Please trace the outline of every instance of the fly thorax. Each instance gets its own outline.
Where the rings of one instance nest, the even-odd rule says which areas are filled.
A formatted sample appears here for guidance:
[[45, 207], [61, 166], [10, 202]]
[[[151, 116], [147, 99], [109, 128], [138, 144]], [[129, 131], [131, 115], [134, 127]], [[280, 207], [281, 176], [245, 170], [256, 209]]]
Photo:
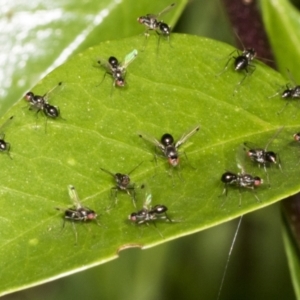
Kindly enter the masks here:
[[248, 62], [253, 60], [256, 55], [256, 51], [252, 48], [247, 48], [245, 52], [244, 50], [244, 56], [247, 58]]
[[43, 109], [44, 106], [46, 102], [44, 98], [45, 97], [39, 96], [34, 96], [30, 102], [33, 105], [37, 108], [39, 109]]
[[241, 186], [245, 187], [249, 187], [253, 186], [254, 182], [253, 176], [252, 176], [248, 174], [243, 174], [241, 180]]
[[296, 86], [293, 91], [293, 93], [292, 97], [295, 98], [300, 98], [300, 86]]
[[121, 185], [125, 188], [129, 185], [130, 181], [130, 177], [127, 175], [122, 175], [121, 181]]
[[264, 155], [265, 157], [265, 151], [262, 149], [250, 149], [248, 152], [248, 156], [254, 161], [260, 163], [264, 163], [265, 160]]

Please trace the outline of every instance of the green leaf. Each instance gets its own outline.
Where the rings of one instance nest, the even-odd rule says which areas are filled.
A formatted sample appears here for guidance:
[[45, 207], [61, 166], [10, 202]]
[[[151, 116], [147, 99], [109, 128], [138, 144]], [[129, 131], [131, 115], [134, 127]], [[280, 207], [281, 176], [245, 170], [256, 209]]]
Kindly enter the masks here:
[[[90, 0], [83, 3], [68, 0], [47, 2], [38, 0], [21, 4], [13, 0], [1, 6], [0, 21], [2, 42], [0, 46], [2, 57], [0, 61], [0, 74], [1, 82], [0, 89], [2, 114], [42, 77], [67, 60], [70, 56], [98, 43], [110, 39], [118, 39], [143, 33], [144, 27], [137, 22], [137, 18], [141, 15], [149, 13], [157, 13], [170, 4], [167, 0], [157, 2], [137, 1], [130, 0], [118, 1], [105, 0], [97, 1]], [[174, 26], [187, 1], [180, 0], [171, 12], [164, 16], [165, 21]]]
[[[149, 38], [145, 51], [140, 51], [146, 37], [140, 36], [118, 41], [108, 41], [77, 55], [43, 79], [32, 91], [41, 96], [62, 80], [62, 90], [57, 89], [49, 99], [50, 104], [59, 106], [63, 118], [47, 121], [47, 132], [45, 132], [45, 119], [24, 108], [23, 100], [13, 107], [1, 121], [14, 114], [14, 121], [5, 128], [6, 140], [11, 143], [11, 160], [6, 154], [2, 155], [2, 176], [1, 187], [2, 199], [1, 222], [2, 234], [0, 238], [2, 259], [0, 264], [2, 275], [1, 294], [44, 282], [106, 262], [117, 257], [118, 250], [135, 246], [146, 248], [207, 228], [268, 205], [299, 191], [298, 169], [299, 151], [292, 144], [293, 133], [298, 130], [297, 107], [291, 104], [278, 116], [285, 103], [279, 96], [268, 99], [284, 81], [282, 76], [260, 62], [255, 61], [256, 68], [254, 73], [246, 78], [242, 86], [236, 86], [245, 75], [234, 71], [232, 65], [223, 74], [215, 76], [223, 70], [233, 48], [225, 44], [204, 38], [172, 34], [170, 42], [162, 38], [158, 47], [158, 37], [153, 33]], [[220, 179], [225, 170], [239, 172], [236, 161], [236, 152], [241, 143], [249, 141], [263, 147], [281, 126], [285, 127], [269, 148], [280, 154], [282, 173], [276, 166], [268, 169], [271, 187], [267, 184], [257, 189], [258, 203], [251, 190], [241, 190], [242, 204], [239, 208], [240, 193], [236, 188], [228, 187], [228, 197], [221, 197], [224, 187]], [[126, 193], [118, 192], [118, 203], [110, 211], [113, 178], [99, 169], [104, 168], [114, 173], [127, 173], [143, 161], [130, 177], [137, 186], [144, 184], [152, 195], [152, 205], [160, 204], [167, 205], [169, 217], [177, 222], [156, 222], [156, 226], [131, 224], [127, 219], [129, 214], [142, 208], [146, 191], [136, 188], [137, 208], [133, 207], [130, 197]], [[156, 165], [154, 161], [154, 146], [138, 137], [138, 132], [143, 132], [159, 139], [165, 133], [171, 133], [176, 139], [198, 123], [202, 128], [181, 147], [181, 162], [179, 167], [171, 169], [166, 160], [158, 157]], [[72, 206], [66, 189], [69, 184], [74, 185], [84, 206], [88, 206], [99, 214], [100, 228], [94, 221], [87, 224], [77, 223], [78, 245], [74, 246], [75, 234], [69, 221], [62, 231], [62, 213], [55, 211], [55, 207], [66, 208]], [[113, 55], [121, 60], [134, 49], [140, 50], [137, 58], [129, 65], [126, 76], [127, 85], [123, 88], [112, 87], [112, 77], [108, 74], [101, 83], [106, 70], [97, 64], [95, 60]], [[246, 171], [266, 179], [265, 170], [246, 160]], [[23, 276], [15, 276], [21, 264]]]
[[261, 3], [262, 5], [263, 17], [265, 25], [276, 61], [279, 70], [287, 77], [287, 69], [289, 69], [294, 77], [299, 81], [300, 79], [300, 71], [295, 62], [299, 60], [300, 56], [300, 26], [299, 22], [300, 14], [298, 10], [287, 0], [280, 0], [276, 1], [262, 0]]

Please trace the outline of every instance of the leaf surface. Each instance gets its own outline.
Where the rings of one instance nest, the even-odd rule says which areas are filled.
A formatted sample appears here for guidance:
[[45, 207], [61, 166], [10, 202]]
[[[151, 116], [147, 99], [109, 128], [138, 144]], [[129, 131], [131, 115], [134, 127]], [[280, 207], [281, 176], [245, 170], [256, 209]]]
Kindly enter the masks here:
[[[299, 129], [298, 108], [293, 102], [278, 116], [285, 103], [279, 96], [267, 98], [277, 92], [277, 84], [285, 84], [281, 75], [258, 61], [254, 61], [256, 68], [254, 73], [246, 78], [241, 86], [237, 86], [245, 74], [234, 71], [231, 61], [227, 70], [220, 75], [233, 50], [231, 46], [205, 38], [173, 34], [169, 44], [167, 40], [161, 39], [158, 47], [157, 35], [151, 34], [144, 52], [141, 48], [144, 42], [143, 35], [122, 40], [105, 42], [77, 55], [45, 77], [31, 92], [42, 96], [59, 82], [63, 82], [62, 87], [49, 95], [49, 103], [60, 107], [62, 118], [47, 121], [47, 129], [45, 133], [45, 117], [25, 108], [25, 100], [19, 101], [2, 119], [2, 123], [13, 114], [15, 119], [5, 129], [6, 139], [11, 145], [11, 159], [3, 153], [1, 190], [2, 208], [0, 215], [2, 233], [0, 240], [2, 258], [0, 265], [2, 273], [1, 294], [58, 278], [116, 258], [118, 250], [136, 246], [147, 248], [213, 226], [268, 205], [299, 191], [299, 149], [292, 135]], [[240, 190], [229, 185], [227, 197], [221, 196], [225, 185], [219, 180], [226, 169], [238, 173], [237, 160], [237, 150], [243, 142], [249, 141], [263, 148], [281, 126], [285, 127], [267, 149], [280, 154], [282, 170], [275, 166], [267, 168], [270, 180], [270, 189], [267, 183], [265, 171], [243, 157], [245, 170], [264, 179], [266, 183], [257, 189], [258, 203], [252, 190]], [[137, 136], [139, 131], [148, 134], [159, 140], [164, 133], [171, 133], [176, 141], [186, 132], [198, 124], [202, 127], [180, 147], [180, 165], [174, 169], [170, 167], [166, 159], [159, 156], [154, 162], [155, 146]], [[62, 230], [63, 214], [55, 209], [72, 207], [67, 190], [69, 183], [75, 186], [83, 205], [97, 211], [101, 227], [96, 222], [76, 223], [75, 227], [78, 234], [78, 244], [74, 245], [75, 237], [71, 222], [67, 222]], [[106, 59], [112, 55], [121, 60], [134, 49], [138, 49], [139, 55], [128, 67], [126, 75], [126, 86], [122, 88], [112, 86], [113, 80], [109, 74], [102, 80], [106, 70], [97, 64], [98, 57]], [[142, 208], [146, 191], [152, 193], [152, 205], [164, 205], [168, 207], [168, 215], [175, 223], [158, 221], [154, 224], [130, 224], [128, 215]], [[131, 175], [132, 182], [136, 184], [137, 209], [133, 206], [131, 198], [124, 191], [117, 194], [118, 203], [108, 210], [112, 203], [111, 192], [114, 182], [113, 177], [99, 169], [104, 168], [114, 173], [127, 173], [143, 162]], [[23, 276], [15, 276], [21, 264]]]

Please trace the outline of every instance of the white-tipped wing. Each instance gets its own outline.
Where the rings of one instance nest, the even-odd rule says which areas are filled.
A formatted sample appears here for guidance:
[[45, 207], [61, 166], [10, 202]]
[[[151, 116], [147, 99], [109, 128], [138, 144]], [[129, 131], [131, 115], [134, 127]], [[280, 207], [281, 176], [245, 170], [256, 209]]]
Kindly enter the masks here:
[[172, 9], [176, 4], [177, 3], [173, 3], [171, 4], [164, 9], [159, 13], [155, 16], [158, 17], [166, 13]]
[[62, 86], [62, 82], [59, 82], [58, 84], [51, 89], [44, 95], [43, 96], [43, 97], [47, 102], [49, 98], [51, 94], [52, 97], [53, 95], [54, 90], [56, 92], [55, 94], [61, 90]]
[[279, 128], [269, 140], [265, 147], [265, 149], [266, 151], [268, 147], [281, 132], [284, 128], [284, 126], [283, 126]]
[[180, 139], [176, 142], [175, 147], [177, 148], [179, 147], [184, 143], [193, 135], [198, 131], [199, 131], [200, 127], [200, 125], [198, 124], [191, 129], [183, 134]]
[[244, 144], [243, 144], [239, 146], [236, 153], [236, 159], [237, 167], [241, 170], [241, 174], [245, 174], [246, 173], [245, 169], [245, 165], [246, 157], [245, 148]]
[[3, 131], [7, 125], [9, 125], [12, 120], [14, 116], [12, 116], [4, 122], [0, 127], [0, 133], [3, 133]]
[[145, 133], [143, 133], [139, 132], [138, 134], [140, 138], [142, 138], [147, 141], [158, 147], [163, 150], [165, 149], [164, 145], [155, 138], [152, 136]]
[[138, 54], [138, 52], [135, 48], [134, 50], [125, 56], [124, 61], [122, 64], [122, 68], [126, 69], [130, 63], [132, 63], [134, 61]]
[[146, 193], [146, 198], [144, 203], [143, 206], [144, 209], [149, 210], [151, 206], [152, 198], [152, 194], [150, 193]]
[[78, 209], [82, 208], [82, 206], [79, 200], [79, 197], [74, 186], [70, 185], [69, 184], [68, 189], [69, 195], [72, 201], [76, 207], [76, 209]]
[[108, 61], [103, 58], [98, 58], [97, 61], [98, 64], [104, 68], [107, 72], [111, 74], [112, 72], [112, 67], [109, 63]]

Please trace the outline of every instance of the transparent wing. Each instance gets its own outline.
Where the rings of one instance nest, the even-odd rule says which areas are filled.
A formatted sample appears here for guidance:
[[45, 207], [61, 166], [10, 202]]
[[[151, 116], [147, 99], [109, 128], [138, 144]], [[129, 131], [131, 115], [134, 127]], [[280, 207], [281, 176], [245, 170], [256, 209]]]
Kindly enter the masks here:
[[79, 200], [79, 197], [74, 186], [70, 185], [69, 184], [68, 189], [69, 195], [72, 201], [76, 207], [76, 209], [82, 208], [82, 206]]
[[108, 62], [108, 61], [102, 58], [99, 58], [97, 61], [98, 64], [104, 68], [105, 68], [106, 71], [111, 74], [112, 72], [111, 66]]
[[158, 14], [148, 14], [145, 16], [149, 19], [156, 19], [158, 16]]
[[244, 151], [247, 151], [253, 149], [259, 149], [263, 150], [262, 148], [251, 142], [247, 141], [243, 143]]
[[9, 125], [12, 120], [14, 116], [11, 116], [10, 118], [3, 123], [0, 127], [0, 133], [3, 133], [3, 131], [7, 125]]
[[200, 127], [200, 125], [198, 124], [191, 129], [182, 135], [180, 139], [176, 142], [175, 147], [177, 148], [181, 145], [187, 141], [187, 139], [188, 139], [198, 131], [199, 131]]
[[62, 82], [59, 82], [58, 84], [51, 89], [45, 94], [43, 96], [44, 99], [47, 100], [48, 100], [51, 95], [52, 98], [54, 90], [56, 94], [58, 92], [61, 90], [62, 86]]
[[268, 147], [274, 140], [281, 132], [283, 130], [284, 126], [283, 126], [279, 128], [275, 133], [269, 140], [265, 147], [265, 149], [266, 151]]
[[146, 193], [146, 198], [144, 204], [143, 203], [143, 208], [149, 210], [151, 206], [152, 198], [152, 194], [150, 193]]
[[138, 52], [135, 48], [134, 50], [125, 56], [124, 61], [122, 64], [122, 68], [125, 68], [126, 69], [131, 62], [134, 61], [134, 60], [138, 54]]
[[245, 174], [246, 173], [245, 168], [246, 155], [245, 152], [244, 144], [243, 144], [239, 146], [236, 153], [236, 159], [237, 167], [241, 170], [241, 174]]
[[142, 138], [158, 147], [163, 150], [165, 149], [163, 148], [165, 148], [163, 144], [161, 143], [155, 138], [147, 134], [143, 133], [138, 133], [139, 137]]
[[296, 82], [294, 77], [290, 71], [291, 70], [287, 69], [288, 76], [290, 80], [294, 85], [295, 86], [296, 86]]
[[171, 4], [164, 9], [159, 13], [155, 16], [158, 17], [166, 13], [172, 9], [176, 4], [177, 3], [173, 3]]

